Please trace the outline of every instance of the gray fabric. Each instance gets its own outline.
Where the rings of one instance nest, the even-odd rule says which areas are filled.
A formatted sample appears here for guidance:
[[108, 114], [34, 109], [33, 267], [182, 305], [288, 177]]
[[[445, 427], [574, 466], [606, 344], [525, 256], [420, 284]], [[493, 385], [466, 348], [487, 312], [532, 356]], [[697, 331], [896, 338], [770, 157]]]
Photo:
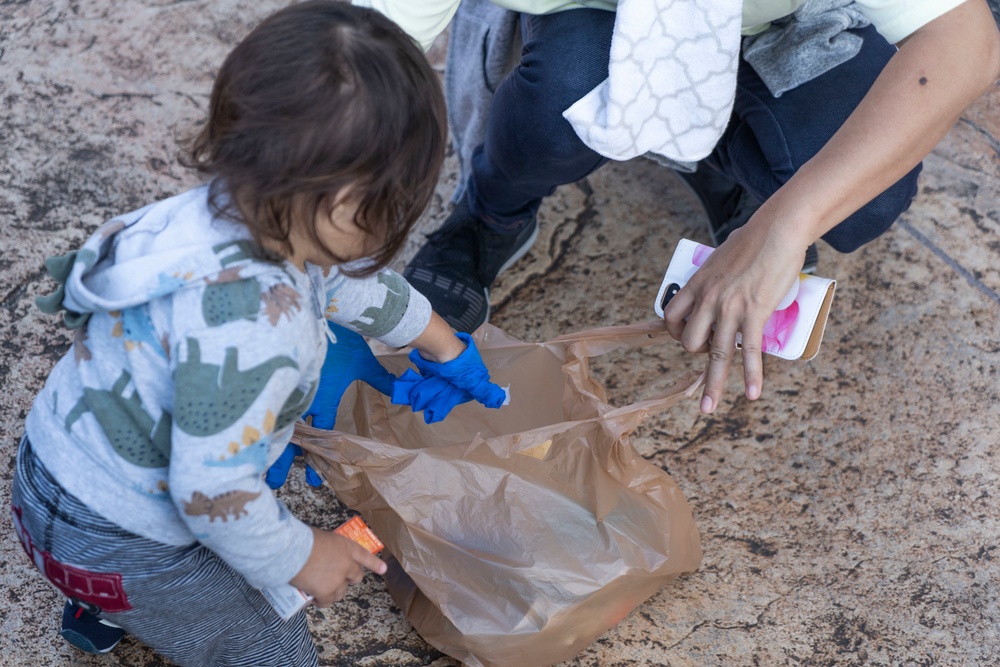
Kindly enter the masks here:
[[518, 28], [519, 14], [502, 8], [487, 0], [463, 0], [451, 22], [445, 74], [445, 90], [449, 123], [454, 147], [460, 163], [460, 179], [451, 201], [458, 202], [464, 194], [471, 171], [471, 153], [484, 141], [490, 107], [497, 87], [516, 62], [519, 47]]
[[773, 24], [770, 29], [758, 35], [745, 37], [743, 47], [743, 55], [775, 97], [815, 78], [854, 57], [861, 48], [862, 40], [859, 36], [845, 31], [868, 26], [870, 22], [851, 0], [810, 0], [789, 17]]

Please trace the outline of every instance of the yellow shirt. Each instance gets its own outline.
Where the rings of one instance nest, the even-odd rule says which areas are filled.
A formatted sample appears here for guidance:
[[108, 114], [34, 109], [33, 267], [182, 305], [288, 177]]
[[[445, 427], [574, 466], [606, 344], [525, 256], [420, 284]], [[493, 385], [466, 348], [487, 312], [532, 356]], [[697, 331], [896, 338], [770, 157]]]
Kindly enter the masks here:
[[[932, 20], [961, 4], [965, 0], [856, 0], [856, 4], [883, 36], [892, 43], [898, 42]], [[460, 0], [351, 0], [354, 5], [371, 7], [391, 18], [426, 49], [447, 26], [458, 7]], [[744, 0], [743, 9], [742, 33], [746, 35], [755, 34], [765, 30], [770, 22], [792, 13], [807, 0]], [[614, 11], [618, 0], [493, 0], [497, 5], [514, 11], [531, 14], [546, 14], [582, 7]]]

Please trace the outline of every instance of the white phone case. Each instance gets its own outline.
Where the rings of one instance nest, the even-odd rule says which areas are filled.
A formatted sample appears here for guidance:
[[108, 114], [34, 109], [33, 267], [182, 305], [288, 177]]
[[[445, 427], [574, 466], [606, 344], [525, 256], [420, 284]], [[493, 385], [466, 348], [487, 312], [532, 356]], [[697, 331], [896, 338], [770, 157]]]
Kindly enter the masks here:
[[[814, 358], [819, 351], [836, 285], [835, 280], [799, 273], [799, 279], [782, 301], [765, 325], [762, 348], [765, 353], [789, 360]], [[664, 306], [688, 281], [714, 249], [687, 239], [681, 239], [672, 257], [654, 303], [654, 310], [662, 319]], [[740, 335], [737, 333], [737, 348], [740, 344]]]

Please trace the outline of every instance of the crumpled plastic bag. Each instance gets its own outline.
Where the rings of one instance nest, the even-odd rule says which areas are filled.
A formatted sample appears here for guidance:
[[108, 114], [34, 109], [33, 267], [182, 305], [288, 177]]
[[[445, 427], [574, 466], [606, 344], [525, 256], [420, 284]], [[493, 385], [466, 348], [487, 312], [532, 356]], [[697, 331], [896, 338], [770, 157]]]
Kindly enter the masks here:
[[[603, 388], [590, 374], [588, 359], [617, 348], [664, 342], [668, 336], [662, 322], [596, 329], [537, 344], [520, 342], [488, 324], [476, 332], [477, 344], [496, 384], [510, 386], [510, 404], [496, 411], [474, 403], [459, 405], [445, 421], [429, 425], [407, 406], [393, 406], [385, 395], [358, 382], [343, 396], [334, 432], [297, 424], [295, 439], [345, 504], [361, 513], [392, 555], [386, 584], [395, 602], [424, 639], [443, 652], [473, 667], [525, 667], [549, 665], [571, 658], [679, 574], [696, 571], [701, 557], [699, 535], [683, 493], [664, 471], [642, 458], [630, 444], [629, 435], [647, 416], [695, 394], [702, 378], [686, 373], [665, 395], [617, 408], [608, 405]], [[390, 372], [401, 374], [409, 365], [404, 352], [386, 352], [377, 356]]]

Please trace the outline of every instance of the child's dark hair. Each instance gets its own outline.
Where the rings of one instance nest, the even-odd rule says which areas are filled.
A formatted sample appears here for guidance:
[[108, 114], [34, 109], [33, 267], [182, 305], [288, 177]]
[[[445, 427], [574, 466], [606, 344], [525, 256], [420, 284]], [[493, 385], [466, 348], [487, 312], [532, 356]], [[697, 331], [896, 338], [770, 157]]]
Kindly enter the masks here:
[[227, 57], [215, 79], [208, 122], [194, 139], [183, 161], [212, 178], [209, 201], [216, 213], [245, 222], [259, 243], [265, 238], [277, 240], [290, 250], [289, 232], [292, 219], [303, 220], [311, 238], [335, 260], [344, 259], [321, 242], [313, 223], [319, 210], [332, 206], [345, 187], [351, 186], [350, 200], [358, 205], [354, 223], [382, 242], [370, 258], [373, 262], [355, 275], [370, 274], [392, 261], [433, 194], [443, 159], [447, 137], [445, 106], [438, 79], [415, 42], [388, 19], [374, 11], [331, 0], [311, 0], [277, 11], [251, 32]]

